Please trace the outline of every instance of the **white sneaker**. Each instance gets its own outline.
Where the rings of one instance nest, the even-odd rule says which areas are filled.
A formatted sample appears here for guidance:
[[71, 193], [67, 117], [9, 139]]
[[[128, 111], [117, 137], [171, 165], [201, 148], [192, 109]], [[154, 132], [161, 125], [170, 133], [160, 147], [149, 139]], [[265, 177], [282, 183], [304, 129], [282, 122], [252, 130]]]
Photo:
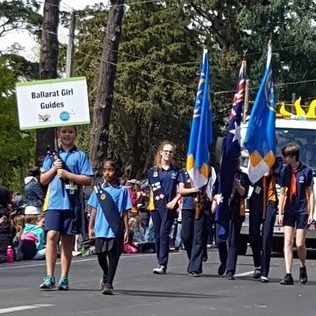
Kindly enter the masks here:
[[159, 274], [163, 275], [166, 274], [166, 269], [168, 269], [164, 266], [160, 265], [159, 267], [153, 269], [153, 273], [155, 274]]
[[261, 283], [268, 283], [269, 281], [268, 277], [262, 276], [260, 277]]

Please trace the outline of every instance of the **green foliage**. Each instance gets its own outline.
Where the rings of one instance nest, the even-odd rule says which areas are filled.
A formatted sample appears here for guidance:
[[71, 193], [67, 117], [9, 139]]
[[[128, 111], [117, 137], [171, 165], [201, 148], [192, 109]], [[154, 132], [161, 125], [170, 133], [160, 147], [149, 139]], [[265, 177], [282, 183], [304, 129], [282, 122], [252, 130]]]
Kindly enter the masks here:
[[0, 37], [13, 30], [21, 29], [25, 29], [29, 31], [34, 34], [38, 34], [38, 29], [42, 22], [42, 16], [36, 12], [40, 9], [40, 4], [34, 0], [16, 0], [6, 1], [0, 1]]
[[[119, 153], [126, 165], [130, 165], [135, 176], [142, 175], [152, 161], [154, 151], [158, 143], [163, 139], [173, 140], [178, 146], [179, 164], [183, 162], [187, 147], [189, 129], [202, 52], [202, 44], [210, 50], [212, 104], [215, 135], [221, 135], [225, 132], [227, 120], [242, 58], [245, 52], [248, 66], [248, 77], [251, 83], [250, 100], [254, 99], [261, 79], [266, 59], [265, 53], [268, 41], [272, 38], [274, 72], [277, 100], [290, 100], [293, 92], [305, 99], [315, 97], [315, 83], [289, 85], [288, 82], [311, 80], [315, 79], [316, 59], [315, 22], [316, 4], [313, 0], [301, 1], [272, 0], [270, 5], [262, 6], [259, 0], [174, 0], [134, 5], [129, 6], [123, 21], [123, 35], [119, 50], [119, 60], [115, 91], [115, 99], [110, 128], [110, 149]], [[86, 75], [88, 79], [90, 101], [91, 107], [94, 102], [99, 63], [108, 61], [101, 61], [101, 56], [106, 20], [106, 10], [101, 6], [79, 12], [79, 33], [75, 55], [74, 75]], [[88, 129], [82, 139], [85, 147], [89, 145]]]
[[179, 6], [170, 4], [166, 6], [150, 3], [151, 4], [133, 5], [127, 13], [123, 25], [123, 35], [120, 47], [120, 57], [115, 89], [116, 93], [111, 127], [110, 142], [111, 149], [119, 153], [123, 159], [131, 168], [133, 176], [137, 175], [139, 177], [145, 174], [147, 168], [151, 165], [155, 148], [164, 138], [176, 143], [178, 148], [177, 156], [179, 165], [183, 165], [186, 152], [189, 133], [189, 126], [192, 115], [193, 105], [202, 53], [202, 48], [197, 42], [198, 34], [188, 28], [190, 22]]
[[[300, 81], [315, 79], [316, 55], [316, 28], [315, 21], [316, 5], [315, 1], [310, 0], [302, 1], [297, 0], [291, 1], [281, 0], [271, 1], [271, 5], [267, 6], [256, 12], [255, 12], [246, 7], [241, 13], [238, 21], [243, 29], [251, 29], [252, 33], [248, 37], [249, 51], [256, 51], [261, 52], [269, 38], [272, 38], [273, 50], [273, 57], [274, 75], [276, 84], [282, 84], [287, 82]], [[276, 89], [279, 100], [290, 100], [293, 92], [304, 98], [315, 96], [315, 82], [310, 84], [292, 85], [286, 85]], [[259, 78], [258, 73], [262, 72], [264, 61], [258, 54], [252, 56], [251, 61], [253, 68], [251, 75], [254, 79]]]
[[[87, 78], [90, 109], [91, 116], [93, 112], [93, 105], [95, 101], [96, 91], [98, 76], [98, 68], [101, 60], [103, 39], [106, 26], [105, 24], [107, 16], [104, 5], [100, 4], [93, 7], [88, 7], [84, 10], [76, 11], [76, 33], [73, 70], [73, 76], [84, 76]], [[78, 132], [79, 136], [77, 142], [79, 147], [83, 149], [85, 152], [89, 152], [90, 140], [90, 126], [81, 126]], [[66, 64], [66, 47], [60, 47], [59, 52], [59, 71], [65, 72]], [[62, 12], [61, 22], [65, 27], [69, 27], [70, 14], [66, 12]]]
[[[266, 50], [269, 39], [272, 39], [273, 51], [273, 63], [275, 87], [277, 100], [282, 101], [286, 100], [290, 103], [293, 92], [305, 99], [315, 98], [315, 82], [294, 85], [286, 83], [315, 79], [316, 47], [315, 17], [316, 9], [316, 4], [314, 0], [300, 1], [272, 0], [270, 5], [262, 6], [261, 1], [251, 0], [214, 0], [210, 1], [200, 0], [191, 1], [185, 0], [178, 0], [186, 9], [187, 14], [192, 18], [192, 26], [199, 31], [212, 55], [212, 88], [215, 111], [214, 116], [217, 133], [222, 133], [225, 129], [225, 123], [223, 119], [230, 110], [231, 102], [235, 87], [238, 72], [243, 54], [246, 53], [248, 79], [250, 79], [250, 101], [255, 98], [265, 65], [266, 59]], [[216, 93], [220, 91], [229, 91], [226, 93]]]
[[[177, 143], [179, 152], [178, 156], [182, 164], [185, 156], [193, 103], [197, 85], [198, 75], [202, 53], [202, 48], [197, 42], [198, 34], [188, 28], [190, 22], [180, 7], [173, 5], [166, 7], [153, 3], [139, 5], [133, 5], [128, 9], [123, 21], [123, 33], [119, 51], [119, 60], [115, 88], [115, 100], [112, 115], [110, 130], [109, 150], [119, 153], [126, 166], [131, 167], [133, 176], [141, 176], [152, 162], [153, 154], [158, 143], [164, 139], [168, 139]], [[98, 65], [102, 61], [101, 57], [106, 17], [106, 12], [102, 10], [97, 11], [93, 9], [87, 12], [78, 23], [79, 33], [74, 68], [75, 75], [85, 74], [88, 78], [89, 86], [90, 104], [93, 104], [97, 77]]]
[[2, 56], [0, 59], [0, 141], [0, 183], [15, 191], [21, 191], [23, 184], [23, 178], [25, 175], [27, 167], [34, 162], [33, 158], [34, 152], [34, 145], [35, 139], [33, 133], [23, 132], [19, 130], [15, 91], [15, 84], [19, 75], [21, 75], [28, 68], [25, 63], [15, 62], [21, 58], [11, 59], [7, 56]]

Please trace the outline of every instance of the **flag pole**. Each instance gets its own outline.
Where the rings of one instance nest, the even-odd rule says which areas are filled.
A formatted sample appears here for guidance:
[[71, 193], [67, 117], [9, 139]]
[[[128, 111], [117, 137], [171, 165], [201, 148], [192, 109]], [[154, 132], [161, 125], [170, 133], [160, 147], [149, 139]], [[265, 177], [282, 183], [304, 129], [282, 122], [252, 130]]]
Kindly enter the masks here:
[[243, 109], [243, 123], [245, 123], [246, 122], [247, 114], [249, 106], [249, 98], [250, 84], [250, 80], [248, 79], [246, 79], [245, 88], [244, 106]]
[[[248, 79], [246, 79], [245, 84], [244, 105], [243, 103], [243, 105], [242, 120], [244, 124], [246, 121], [247, 114], [248, 110], [249, 102], [249, 90], [250, 80]], [[247, 50], [244, 50], [243, 57], [243, 61], [241, 62], [245, 63], [245, 69], [247, 65], [246, 59], [246, 56]]]

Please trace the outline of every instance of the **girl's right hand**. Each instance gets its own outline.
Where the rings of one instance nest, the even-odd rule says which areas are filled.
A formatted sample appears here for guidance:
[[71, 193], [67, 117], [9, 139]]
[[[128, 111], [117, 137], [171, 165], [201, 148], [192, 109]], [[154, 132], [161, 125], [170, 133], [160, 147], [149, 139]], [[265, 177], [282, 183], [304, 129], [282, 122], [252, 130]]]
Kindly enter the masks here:
[[313, 215], [309, 215], [307, 223], [308, 228], [313, 222]]
[[284, 215], [283, 214], [279, 214], [278, 217], [278, 224], [282, 226], [283, 226]]
[[62, 169], [63, 168], [63, 164], [61, 160], [59, 159], [58, 159], [53, 162], [53, 166], [58, 170], [58, 169]]
[[129, 241], [129, 230], [125, 230], [124, 233], [124, 243], [128, 243]]
[[89, 239], [91, 240], [95, 239], [95, 233], [93, 228], [89, 228], [88, 235], [89, 235]]

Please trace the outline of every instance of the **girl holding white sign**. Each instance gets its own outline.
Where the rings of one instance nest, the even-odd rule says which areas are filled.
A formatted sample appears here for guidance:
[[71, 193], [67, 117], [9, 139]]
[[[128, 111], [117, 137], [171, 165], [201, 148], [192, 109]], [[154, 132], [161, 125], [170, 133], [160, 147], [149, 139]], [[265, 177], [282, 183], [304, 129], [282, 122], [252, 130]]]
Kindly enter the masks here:
[[58, 290], [69, 290], [68, 275], [72, 258], [72, 253], [74, 242], [74, 236], [81, 233], [81, 218], [80, 187], [84, 185], [90, 185], [92, 180], [93, 172], [87, 158], [86, 154], [75, 146], [75, 141], [77, 134], [76, 128], [71, 126], [69, 127], [62, 127], [58, 129], [58, 137], [60, 142], [60, 146], [56, 152], [47, 154], [42, 166], [40, 180], [42, 185], [48, 185], [48, 188], [43, 209], [45, 212], [45, 230], [47, 233], [46, 264], [47, 274], [40, 286], [43, 289], [50, 289], [55, 287], [55, 279], [54, 274], [57, 255], [57, 245], [59, 240], [61, 240], [61, 277], [58, 284]]

